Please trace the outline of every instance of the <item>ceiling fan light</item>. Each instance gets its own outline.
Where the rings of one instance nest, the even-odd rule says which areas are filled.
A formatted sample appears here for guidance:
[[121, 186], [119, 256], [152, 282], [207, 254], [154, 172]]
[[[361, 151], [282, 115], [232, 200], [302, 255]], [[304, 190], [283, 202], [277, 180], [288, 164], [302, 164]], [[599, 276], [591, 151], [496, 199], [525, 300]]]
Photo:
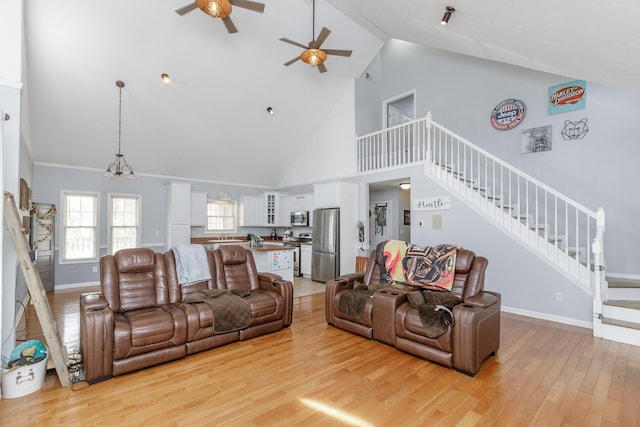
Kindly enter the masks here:
[[232, 4], [227, 0], [197, 0], [196, 3], [198, 7], [204, 12], [209, 15], [215, 18], [224, 18], [230, 15], [232, 10]]
[[323, 51], [319, 49], [315, 49], [311, 48], [303, 51], [300, 57], [302, 61], [312, 66], [316, 66], [320, 64], [324, 63], [327, 58], [327, 54]]

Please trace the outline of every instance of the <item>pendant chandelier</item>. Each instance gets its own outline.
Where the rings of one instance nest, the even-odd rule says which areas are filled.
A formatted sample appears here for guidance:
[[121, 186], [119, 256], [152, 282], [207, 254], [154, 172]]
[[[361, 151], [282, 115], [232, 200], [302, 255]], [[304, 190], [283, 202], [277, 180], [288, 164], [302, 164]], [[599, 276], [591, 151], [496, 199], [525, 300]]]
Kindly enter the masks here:
[[121, 154], [121, 132], [122, 112], [121, 108], [122, 100], [122, 89], [126, 84], [122, 81], [118, 80], [115, 84], [119, 89], [119, 110], [118, 117], [119, 115], [118, 134], [118, 151], [114, 161], [107, 166], [104, 176], [114, 180], [121, 180], [123, 174], [128, 174], [127, 178], [131, 180], [136, 180], [133, 169], [126, 161], [123, 154]]

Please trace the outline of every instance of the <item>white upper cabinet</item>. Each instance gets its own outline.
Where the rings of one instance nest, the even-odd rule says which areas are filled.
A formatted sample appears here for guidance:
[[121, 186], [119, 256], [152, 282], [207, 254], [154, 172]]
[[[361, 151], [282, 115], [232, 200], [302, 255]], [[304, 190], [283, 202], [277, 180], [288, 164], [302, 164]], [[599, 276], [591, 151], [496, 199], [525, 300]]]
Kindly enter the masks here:
[[314, 208], [335, 208], [340, 207], [341, 199], [341, 182], [333, 182], [314, 185]]
[[206, 226], [206, 216], [207, 192], [191, 192], [191, 226]]
[[240, 210], [240, 226], [265, 226], [265, 203], [263, 197], [253, 196], [246, 196], [241, 199]]
[[190, 225], [191, 223], [191, 183], [183, 183], [171, 182], [168, 187], [168, 199], [170, 216], [169, 220], [171, 224]]
[[186, 244], [190, 243], [191, 207], [191, 183], [186, 183], [172, 182], [167, 185], [167, 214], [167, 233], [165, 245], [167, 250], [175, 245], [179, 243]]

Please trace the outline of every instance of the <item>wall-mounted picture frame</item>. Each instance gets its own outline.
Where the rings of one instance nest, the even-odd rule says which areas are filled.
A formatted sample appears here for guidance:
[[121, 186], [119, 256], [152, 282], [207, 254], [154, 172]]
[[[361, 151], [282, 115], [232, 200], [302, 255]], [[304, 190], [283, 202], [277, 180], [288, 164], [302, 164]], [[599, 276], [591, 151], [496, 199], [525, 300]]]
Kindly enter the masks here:
[[19, 191], [20, 189], [19, 202], [19, 208], [22, 210], [28, 210], [31, 202], [31, 191], [26, 181], [22, 177], [20, 180], [20, 186]]
[[403, 219], [404, 217], [404, 224], [405, 226], [410, 225], [410, 215], [411, 211], [409, 210], [404, 210]]
[[549, 151], [552, 149], [552, 125], [547, 125], [533, 128], [522, 131], [521, 148], [521, 154]]

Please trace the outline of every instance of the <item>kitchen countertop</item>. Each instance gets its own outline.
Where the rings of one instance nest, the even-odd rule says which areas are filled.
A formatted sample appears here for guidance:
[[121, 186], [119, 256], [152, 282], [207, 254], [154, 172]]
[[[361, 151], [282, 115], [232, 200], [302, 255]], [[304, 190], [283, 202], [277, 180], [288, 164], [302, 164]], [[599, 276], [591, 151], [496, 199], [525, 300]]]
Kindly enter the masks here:
[[263, 244], [263, 246], [257, 247], [249, 247], [250, 250], [257, 252], [267, 251], [286, 250], [293, 250], [296, 248], [289, 246], [283, 246], [277, 245]]

